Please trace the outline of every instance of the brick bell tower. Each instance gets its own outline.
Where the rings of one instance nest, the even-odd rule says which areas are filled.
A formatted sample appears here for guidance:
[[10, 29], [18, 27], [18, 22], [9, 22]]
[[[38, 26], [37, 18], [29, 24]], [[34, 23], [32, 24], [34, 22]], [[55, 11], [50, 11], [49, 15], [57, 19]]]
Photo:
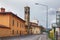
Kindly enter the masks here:
[[29, 30], [27, 31], [29, 35], [30, 33], [30, 7], [26, 6], [24, 8], [25, 14], [24, 19], [25, 17], [25, 22], [26, 28]]
[[24, 17], [26, 22], [25, 25], [27, 26], [31, 25], [29, 24], [30, 20], [30, 7], [26, 6], [24, 8], [25, 13], [25, 17]]

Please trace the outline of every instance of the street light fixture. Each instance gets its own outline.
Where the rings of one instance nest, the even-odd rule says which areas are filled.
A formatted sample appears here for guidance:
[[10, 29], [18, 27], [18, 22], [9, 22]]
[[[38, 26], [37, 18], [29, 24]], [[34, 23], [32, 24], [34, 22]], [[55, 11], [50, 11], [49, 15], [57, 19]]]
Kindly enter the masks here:
[[46, 14], [47, 12], [46, 17], [46, 28], [48, 28], [48, 5], [43, 4], [35, 3], [35, 5], [41, 5], [46, 7], [46, 12], [47, 10]]

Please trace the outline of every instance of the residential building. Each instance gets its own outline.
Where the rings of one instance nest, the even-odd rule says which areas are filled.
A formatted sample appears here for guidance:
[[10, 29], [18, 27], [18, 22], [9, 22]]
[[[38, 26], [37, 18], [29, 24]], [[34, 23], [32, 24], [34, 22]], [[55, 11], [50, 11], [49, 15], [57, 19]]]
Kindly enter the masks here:
[[38, 26], [38, 24], [31, 22], [29, 23], [31, 24], [30, 27], [31, 25], [30, 34], [41, 34], [41, 28], [42, 30], [41, 26]]
[[25, 20], [23, 20], [23, 19], [19, 17], [15, 14], [11, 12], [7, 12], [6, 13], [5, 8], [0, 8], [0, 37], [15, 36], [18, 36], [30, 34], [40, 34], [43, 27], [39, 26], [38, 24], [38, 20], [33, 20], [33, 22], [30, 22], [30, 7], [26, 6], [24, 8], [25, 15], [24, 13], [25, 17], [24, 16]]
[[38, 25], [39, 21], [36, 19], [35, 19], [31, 21], [30, 24], [30, 34], [41, 34], [42, 32], [43, 27], [40, 25]]
[[13, 36], [23, 35], [27, 34], [27, 31], [25, 25], [25, 21], [13, 13], [11, 12], [5, 12], [5, 8], [1, 8], [0, 11], [1, 9], [0, 14], [0, 37]]

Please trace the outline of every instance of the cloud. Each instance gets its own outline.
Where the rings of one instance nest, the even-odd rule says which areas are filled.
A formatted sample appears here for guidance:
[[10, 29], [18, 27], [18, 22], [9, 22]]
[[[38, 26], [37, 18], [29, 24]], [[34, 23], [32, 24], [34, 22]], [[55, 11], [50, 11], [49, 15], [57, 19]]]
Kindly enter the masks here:
[[57, 10], [53, 8], [49, 8], [48, 11], [55, 11]]
[[[48, 14], [51, 15], [55, 15], [56, 13], [56, 9], [54, 8], [49, 8], [48, 11]], [[44, 10], [45, 14], [47, 11], [47, 10]]]
[[56, 23], [56, 19], [55, 19], [51, 21], [51, 25], [53, 23]]
[[[34, 16], [38, 16], [36, 17], [40, 20], [40, 24], [43, 24], [44, 27], [46, 23], [46, 8], [43, 6], [36, 6], [34, 3], [38, 2], [39, 3], [48, 5], [49, 9], [48, 8], [48, 12], [50, 16], [48, 17], [50, 17], [49, 20], [49, 25], [54, 22], [52, 21], [55, 19], [52, 19], [56, 17], [51, 17], [55, 15], [56, 9], [54, 9], [60, 7], [60, 3], [59, 5], [60, 1], [60, 0], [0, 0], [1, 6], [5, 8], [9, 11], [11, 11], [18, 15], [22, 18], [24, 18], [24, 6], [28, 5], [29, 7], [30, 5], [31, 11], [30, 15], [31, 13], [31, 18], [32, 20]], [[51, 23], [50, 24], [50, 22], [51, 22]]]
[[52, 19], [51, 21], [50, 19], [50, 23], [49, 28], [52, 28], [52, 24], [55, 23], [56, 23], [56, 19]]
[[55, 15], [56, 13], [56, 9], [52, 8], [48, 9], [49, 16], [50, 15]]

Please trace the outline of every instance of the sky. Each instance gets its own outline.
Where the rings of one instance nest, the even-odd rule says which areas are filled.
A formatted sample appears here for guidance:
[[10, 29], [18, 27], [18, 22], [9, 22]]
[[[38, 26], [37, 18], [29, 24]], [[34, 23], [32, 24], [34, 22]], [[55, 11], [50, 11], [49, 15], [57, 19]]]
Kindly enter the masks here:
[[24, 8], [25, 6], [29, 6], [30, 8], [30, 19], [31, 21], [34, 20], [34, 17], [39, 20], [39, 25], [41, 25], [45, 27], [46, 27], [46, 13], [47, 15], [46, 11], [47, 11], [45, 6], [39, 5], [35, 5], [35, 3], [43, 4], [48, 6], [48, 28], [51, 28], [51, 24], [54, 23], [55, 23], [56, 19], [56, 12], [60, 7], [60, 0], [0, 0], [0, 7], [3, 7], [7, 10], [5, 11], [14, 12], [12, 13], [16, 14], [23, 19], [24, 19]]

